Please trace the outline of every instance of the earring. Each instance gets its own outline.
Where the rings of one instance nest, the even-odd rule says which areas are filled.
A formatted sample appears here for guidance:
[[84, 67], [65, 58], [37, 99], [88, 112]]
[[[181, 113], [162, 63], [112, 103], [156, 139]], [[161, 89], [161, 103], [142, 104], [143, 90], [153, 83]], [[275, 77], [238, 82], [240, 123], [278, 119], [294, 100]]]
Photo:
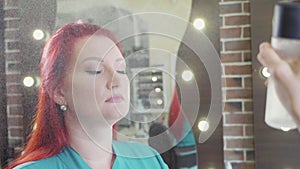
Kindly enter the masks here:
[[65, 105], [60, 105], [60, 110], [65, 111], [67, 110], [67, 106]]

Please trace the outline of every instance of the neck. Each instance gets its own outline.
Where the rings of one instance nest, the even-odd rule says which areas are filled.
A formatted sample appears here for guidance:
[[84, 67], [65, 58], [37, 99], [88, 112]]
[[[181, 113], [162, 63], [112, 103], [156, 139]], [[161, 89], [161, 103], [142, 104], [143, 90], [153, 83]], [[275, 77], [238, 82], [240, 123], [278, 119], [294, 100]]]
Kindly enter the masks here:
[[[112, 126], [108, 127], [106, 123], [101, 123], [105, 125], [98, 124], [94, 125], [89, 124], [88, 126], [82, 125], [77, 120], [66, 118], [64, 119], [69, 121], [65, 123], [69, 132], [70, 140], [70, 146], [79, 153], [79, 154], [83, 159], [90, 167], [94, 169], [101, 168], [111, 168], [113, 159], [112, 140]], [[69, 117], [72, 118], [74, 117]]]

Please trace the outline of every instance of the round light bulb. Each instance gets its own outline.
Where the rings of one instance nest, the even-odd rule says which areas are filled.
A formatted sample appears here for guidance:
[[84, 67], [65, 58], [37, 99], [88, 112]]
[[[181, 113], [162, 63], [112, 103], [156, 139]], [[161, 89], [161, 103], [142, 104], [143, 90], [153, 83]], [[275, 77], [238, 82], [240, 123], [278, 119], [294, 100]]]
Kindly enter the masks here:
[[261, 73], [263, 77], [267, 78], [271, 76], [272, 75], [268, 72], [267, 67], [263, 67], [265, 68], [262, 68]]
[[156, 82], [158, 80], [156, 76], [153, 76], [152, 79], [153, 82]]
[[41, 30], [39, 29], [37, 29], [33, 31], [33, 38], [36, 40], [40, 40], [44, 38], [45, 37], [45, 33]]
[[33, 86], [35, 81], [33, 77], [29, 76], [28, 76], [24, 78], [23, 81], [23, 85], [26, 87], [32, 87]]
[[184, 72], [183, 70], [182, 77], [184, 81], [188, 81], [192, 80], [193, 76], [193, 73], [189, 70], [185, 70]]
[[161, 93], [161, 88], [157, 87], [156, 89], [155, 87], [155, 92], [159, 93], [160, 91]]
[[203, 132], [207, 131], [209, 128], [209, 123], [205, 120], [201, 120], [198, 124], [198, 129]]
[[194, 20], [193, 25], [197, 30], [203, 30], [205, 27], [205, 22], [202, 18], [198, 18]]
[[158, 105], [161, 105], [163, 103], [162, 99], [158, 99], [157, 102]]

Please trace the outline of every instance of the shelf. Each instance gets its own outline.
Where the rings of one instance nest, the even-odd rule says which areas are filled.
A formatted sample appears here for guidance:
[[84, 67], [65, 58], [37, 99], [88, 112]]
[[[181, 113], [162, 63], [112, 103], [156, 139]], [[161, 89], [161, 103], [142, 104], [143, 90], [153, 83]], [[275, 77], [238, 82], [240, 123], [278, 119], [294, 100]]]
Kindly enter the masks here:
[[[144, 110], [149, 112], [150, 113], [153, 111], [160, 112], [164, 109], [166, 105], [165, 103], [164, 78], [164, 74], [162, 70], [155, 70], [155, 73], [151, 70], [145, 69], [132, 69], [132, 74], [134, 78], [132, 80], [132, 103], [133, 109], [138, 110]], [[160, 88], [159, 92], [156, 88]], [[135, 113], [142, 113], [139, 111]], [[153, 77], [155, 77], [155, 80], [153, 80]]]

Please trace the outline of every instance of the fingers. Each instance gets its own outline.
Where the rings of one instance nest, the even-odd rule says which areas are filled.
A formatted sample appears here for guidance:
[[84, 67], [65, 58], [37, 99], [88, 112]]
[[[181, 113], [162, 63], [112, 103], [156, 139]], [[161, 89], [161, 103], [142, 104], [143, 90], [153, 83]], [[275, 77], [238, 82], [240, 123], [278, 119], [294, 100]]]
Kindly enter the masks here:
[[260, 49], [259, 53], [257, 57], [260, 62], [265, 66], [268, 67], [268, 72], [275, 78], [279, 80], [283, 80], [283, 79], [287, 80], [288, 77], [293, 75], [292, 71], [288, 63], [281, 59], [279, 56], [268, 42], [264, 42], [260, 44], [259, 49]]
[[275, 51], [271, 46], [269, 43], [265, 42], [263, 44], [262, 42], [259, 48], [259, 53], [257, 57], [259, 61], [260, 61], [262, 65], [268, 67], [268, 70], [271, 75], [275, 67], [282, 64], [286, 64], [278, 55]]
[[[272, 75], [273, 79], [277, 81], [277, 83], [281, 85], [284, 89], [285, 90], [291, 90], [289, 89], [294, 80], [295, 76], [289, 64], [280, 58], [279, 56], [271, 46], [269, 43], [265, 42], [260, 45], [260, 51], [257, 57], [260, 62], [265, 66], [268, 67], [268, 72]], [[264, 84], [267, 85], [267, 82]]]
[[265, 42], [264, 42], [260, 44], [259, 48], [259, 52], [257, 56], [257, 58], [263, 66], [267, 66], [267, 63], [265, 61], [265, 55], [267, 54], [265, 54], [267, 49], [269, 45], [269, 43]]

